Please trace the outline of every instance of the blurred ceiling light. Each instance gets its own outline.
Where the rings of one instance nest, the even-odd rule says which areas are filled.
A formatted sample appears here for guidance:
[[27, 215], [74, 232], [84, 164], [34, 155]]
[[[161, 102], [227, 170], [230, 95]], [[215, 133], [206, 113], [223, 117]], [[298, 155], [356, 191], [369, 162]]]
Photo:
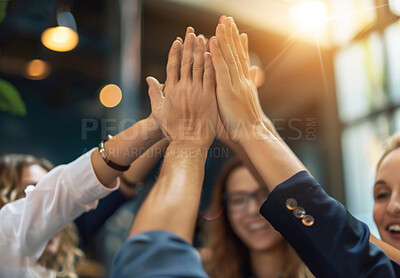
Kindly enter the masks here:
[[100, 93], [99, 97], [102, 104], [106, 107], [111, 108], [117, 106], [120, 102], [122, 98], [122, 94], [121, 90], [117, 85], [113, 84], [109, 84], [104, 87], [103, 88], [100, 92]]
[[54, 51], [61, 52], [65, 52], [73, 50], [77, 45], [79, 41], [79, 37], [77, 33], [77, 29], [74, 17], [70, 12], [59, 12], [57, 15], [57, 26], [50, 27], [45, 30], [42, 34], [41, 39], [43, 45], [49, 49]]
[[33, 80], [40, 80], [44, 79], [49, 76], [51, 70], [50, 65], [46, 62], [42, 60], [38, 59], [36, 59], [29, 61], [26, 65], [25, 70], [25, 74], [26, 78]]
[[323, 29], [328, 18], [327, 15], [327, 10], [326, 6], [323, 2], [317, 1], [304, 1], [299, 7], [295, 7], [292, 14], [294, 18], [300, 25], [306, 29], [314, 31], [318, 31]]

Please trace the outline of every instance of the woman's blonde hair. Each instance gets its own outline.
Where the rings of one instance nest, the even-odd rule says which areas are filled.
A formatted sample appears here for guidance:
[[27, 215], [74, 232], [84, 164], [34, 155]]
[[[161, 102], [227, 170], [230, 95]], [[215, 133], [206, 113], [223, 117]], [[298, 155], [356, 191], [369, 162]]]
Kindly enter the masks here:
[[[23, 170], [27, 167], [34, 165], [38, 165], [47, 171], [51, 170], [53, 166], [48, 160], [35, 157], [31, 155], [17, 154], [11, 154], [0, 157], [0, 208], [7, 204], [7, 203], [15, 201], [18, 197], [19, 186], [21, 181]], [[47, 260], [42, 257], [39, 259], [38, 263], [48, 269], [55, 271], [57, 277], [64, 277], [73, 278], [77, 277], [75, 270], [75, 266], [83, 257], [83, 252], [78, 247], [79, 238], [74, 224], [70, 222], [64, 229], [60, 231], [61, 243], [56, 255]]]
[[[250, 267], [249, 254], [248, 248], [235, 233], [232, 228], [224, 209], [224, 205], [223, 196], [226, 191], [226, 184], [229, 176], [237, 167], [245, 167], [239, 159], [233, 159], [225, 166], [218, 178], [214, 191], [209, 210], [209, 215], [218, 216], [214, 219], [206, 222], [204, 226], [204, 238], [207, 248], [209, 248], [212, 254], [212, 258], [204, 262], [205, 269], [209, 276], [213, 278], [239, 278], [243, 277], [244, 271]], [[286, 264], [281, 277], [284, 278], [305, 278], [314, 277], [287, 242], [285, 241]]]
[[393, 135], [387, 140], [384, 152], [378, 162], [377, 165], [376, 169], [378, 170], [386, 156], [393, 151], [400, 148], [400, 132]]

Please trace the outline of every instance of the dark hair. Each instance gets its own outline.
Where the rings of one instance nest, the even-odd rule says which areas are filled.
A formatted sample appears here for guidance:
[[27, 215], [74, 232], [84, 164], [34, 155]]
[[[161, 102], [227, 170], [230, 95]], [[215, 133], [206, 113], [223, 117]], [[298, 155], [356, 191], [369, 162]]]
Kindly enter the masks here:
[[[239, 278], [243, 277], [244, 271], [249, 268], [250, 262], [249, 249], [236, 234], [233, 230], [224, 209], [224, 205], [223, 196], [226, 191], [226, 185], [230, 174], [237, 168], [246, 166], [238, 159], [234, 158], [227, 163], [218, 177], [208, 212], [208, 219], [213, 218], [206, 222], [203, 236], [207, 247], [211, 250], [212, 256], [210, 260], [204, 262], [205, 269], [208, 275], [213, 278]], [[287, 262], [282, 278], [307, 278], [314, 277], [287, 242], [285, 240], [286, 255]]]

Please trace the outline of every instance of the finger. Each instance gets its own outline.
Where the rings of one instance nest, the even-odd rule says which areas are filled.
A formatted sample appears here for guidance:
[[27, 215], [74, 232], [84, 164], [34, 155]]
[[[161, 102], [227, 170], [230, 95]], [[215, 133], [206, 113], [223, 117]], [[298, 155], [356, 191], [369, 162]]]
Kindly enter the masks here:
[[202, 37], [198, 36], [195, 41], [195, 54], [193, 68], [193, 84], [196, 84], [201, 86], [202, 88], [203, 84], [204, 63], [205, 44], [204, 40]]
[[258, 68], [257, 70], [257, 66], [252, 66], [250, 69], [250, 77], [252, 82], [256, 87], [257, 83], [256, 85], [257, 72]]
[[203, 34], [199, 34], [198, 37], [202, 37], [203, 39], [205, 52], [206, 51], [210, 52], [207, 50], [207, 46], [209, 39], [204, 36]]
[[187, 37], [190, 33], [194, 33], [195, 31], [193, 27], [187, 27], [185, 35], [185, 42], [187, 38]]
[[185, 79], [190, 80], [192, 77], [192, 70], [194, 59], [195, 44], [196, 36], [192, 33], [188, 33], [183, 46], [182, 56], [181, 67], [181, 79]]
[[229, 85], [229, 87], [232, 83], [229, 71], [229, 67], [225, 61], [223, 54], [219, 46], [218, 40], [214, 37], [213, 36], [210, 40], [210, 44], [211, 56], [215, 72], [216, 83], [218, 87], [222, 87], [222, 88]]
[[148, 93], [150, 98], [152, 110], [154, 111], [155, 108], [158, 107], [158, 106], [164, 97], [162, 92], [160, 89], [161, 86], [157, 79], [156, 79], [153, 77], [148, 77], [147, 76], [146, 81], [149, 87]]
[[248, 44], [248, 37], [246, 33], [242, 33], [241, 35], [240, 33], [240, 37], [241, 43], [245, 53], [246, 53], [247, 57], [248, 67], [250, 67], [250, 60]]
[[239, 60], [240, 65], [242, 69], [243, 73], [246, 78], [248, 78], [250, 77], [249, 68], [247, 60], [247, 55], [245, 52], [241, 42], [238, 29], [235, 23], [233, 23], [232, 26], [232, 33], [233, 39], [236, 49]]
[[167, 77], [166, 82], [174, 84], [178, 82], [180, 77], [181, 58], [182, 54], [182, 45], [180, 41], [179, 40], [175, 40], [172, 45], [168, 56], [167, 69]]
[[176, 39], [177, 40], [179, 40], [183, 45], [183, 39], [182, 38], [178, 36]]
[[223, 20], [223, 24], [225, 25], [225, 29], [228, 41], [234, 57], [236, 62], [239, 73], [242, 77], [243, 73], [243, 71], [241, 66], [237, 48], [235, 43], [234, 40], [233, 33], [234, 35], [233, 28], [233, 23], [234, 25], [233, 19], [232, 17], [228, 17]]
[[222, 15], [219, 19], [219, 20], [218, 24], [222, 24], [222, 22], [226, 17], [226, 15]]
[[207, 39], [206, 44], [206, 48], [205, 48], [207, 52], [210, 52], [210, 39]]
[[[264, 83], [265, 82], [265, 78], [264, 71], [260, 68], [257, 66], [252, 66], [250, 70], [250, 74], [251, 76], [252, 82], [257, 88], [261, 87]], [[252, 76], [253, 74], [254, 76], [254, 77]]]
[[204, 55], [205, 64], [204, 65], [204, 69], [203, 88], [205, 93], [208, 94], [215, 94], [215, 85], [216, 87], [215, 78], [215, 73], [214, 66], [213, 66], [211, 54], [209, 52], [205, 52]]
[[[225, 25], [221, 24], [217, 25], [216, 36], [218, 43], [219, 49], [220, 49], [226, 64], [228, 66], [229, 70], [230, 78], [233, 84], [236, 85], [240, 80], [239, 72], [236, 63], [231, 49], [228, 42], [225, 30]], [[213, 52], [211, 51], [211, 52], [213, 56]], [[217, 85], [218, 83], [218, 78], [217, 80]]]

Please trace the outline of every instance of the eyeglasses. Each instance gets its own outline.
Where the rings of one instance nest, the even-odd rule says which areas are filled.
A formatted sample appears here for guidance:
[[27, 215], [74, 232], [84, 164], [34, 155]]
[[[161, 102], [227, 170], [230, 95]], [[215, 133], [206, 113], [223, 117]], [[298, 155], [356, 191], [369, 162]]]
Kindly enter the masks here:
[[240, 191], [235, 191], [223, 194], [224, 201], [229, 210], [233, 212], [242, 212], [248, 209], [248, 206], [250, 199], [255, 199], [256, 203], [260, 205], [266, 200], [269, 194], [269, 191], [265, 188], [266, 189], [262, 188], [260, 189], [252, 192]]

